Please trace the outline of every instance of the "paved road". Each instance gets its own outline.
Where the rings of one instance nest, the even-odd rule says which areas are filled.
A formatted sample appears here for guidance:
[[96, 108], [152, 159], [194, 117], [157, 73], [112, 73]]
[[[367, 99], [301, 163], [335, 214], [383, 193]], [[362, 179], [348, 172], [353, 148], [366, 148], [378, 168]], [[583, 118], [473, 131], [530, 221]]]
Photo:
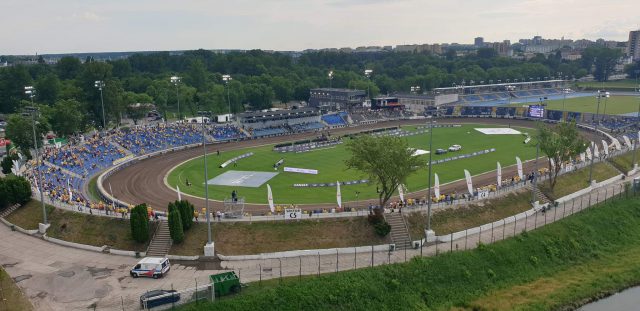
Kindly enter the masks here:
[[[148, 290], [160, 288], [167, 289], [182, 289], [194, 287], [195, 283], [204, 284], [208, 275], [218, 272], [213, 270], [200, 270], [179, 265], [172, 266], [172, 270], [166, 278], [158, 280], [148, 279], [134, 279], [128, 276], [128, 270], [137, 260], [132, 258], [73, 249], [50, 243], [38, 238], [11, 231], [5, 225], [0, 225], [0, 264], [16, 281], [39, 310], [85, 310], [94, 308], [98, 310], [120, 310], [123, 304], [126, 310], [136, 309], [138, 296]], [[447, 243], [437, 244], [418, 250], [373, 253], [373, 262], [371, 253], [345, 253], [337, 255], [316, 256], [311, 251], [310, 256], [283, 259], [222, 262], [222, 267], [235, 270], [244, 282], [263, 280], [285, 276], [312, 275], [405, 261], [415, 256], [428, 256], [447, 251], [469, 249], [477, 247], [478, 241], [489, 243], [507, 238], [525, 230], [531, 230], [578, 212], [591, 204], [595, 204], [622, 192], [621, 180], [614, 184], [597, 190], [564, 204], [546, 213], [539, 213], [524, 220], [500, 226]]]
[[[201, 155], [202, 149], [194, 148], [144, 160], [136, 164], [123, 169], [115, 173], [103, 181], [104, 188], [108, 189], [110, 183], [115, 197], [123, 201], [135, 204], [146, 203], [156, 209], [161, 210], [166, 209], [167, 202], [175, 200], [177, 196], [175, 192], [164, 185], [164, 176], [175, 166], [185, 161]], [[208, 152], [225, 151], [240, 149], [281, 142], [311, 138], [317, 136], [317, 133], [306, 133], [289, 136], [276, 137], [238, 142], [217, 144], [208, 147]], [[532, 127], [536, 125], [531, 121], [506, 119], [480, 118], [451, 118], [437, 121], [441, 124], [459, 124], [463, 123], [503, 125], [508, 124], [519, 127]], [[400, 123], [395, 121], [393, 122], [383, 122], [369, 125], [331, 130], [332, 135], [342, 135], [377, 128], [396, 126]], [[495, 183], [496, 176], [494, 171], [473, 177], [474, 184], [480, 186]], [[441, 186], [441, 193], [466, 192], [466, 184], [463, 180], [446, 185]], [[244, 210], [248, 212], [268, 212], [268, 206], [264, 204], [247, 204]], [[334, 204], [299, 205], [308, 210], [335, 207]], [[508, 167], [503, 167], [503, 176], [511, 176], [516, 175], [516, 165]], [[204, 207], [204, 199], [190, 197], [189, 200], [198, 208]], [[425, 124], [426, 120], [401, 121], [403, 125], [414, 124]], [[533, 171], [534, 167], [534, 162], [526, 162], [524, 168], [525, 172]], [[418, 197], [426, 196], [427, 190], [410, 193], [409, 196]], [[376, 204], [377, 200], [359, 200], [359, 206], [366, 206], [370, 203]], [[211, 205], [214, 210], [222, 210], [222, 204], [214, 201]], [[354, 202], [345, 202], [345, 206], [352, 206]], [[539, 168], [544, 164], [540, 163]]]

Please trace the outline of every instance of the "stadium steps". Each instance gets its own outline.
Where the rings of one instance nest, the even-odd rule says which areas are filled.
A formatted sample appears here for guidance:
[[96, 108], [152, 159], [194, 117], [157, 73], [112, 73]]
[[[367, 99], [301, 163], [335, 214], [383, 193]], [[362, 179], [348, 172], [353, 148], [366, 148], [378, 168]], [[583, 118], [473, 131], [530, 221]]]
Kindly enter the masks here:
[[46, 161], [42, 161], [45, 166], [51, 167], [57, 169], [58, 169], [65, 174], [76, 178], [82, 179], [83, 177], [80, 175], [76, 173], [61, 167], [50, 162], [45, 160]]
[[147, 257], [163, 257], [167, 255], [171, 247], [172, 243], [169, 231], [169, 227], [167, 222], [161, 220], [158, 225], [158, 227], [154, 236], [149, 244], [146, 254]]
[[385, 213], [385, 219], [391, 226], [391, 230], [390, 234], [392, 242], [395, 244], [395, 250], [402, 250], [411, 247], [411, 240], [407, 226], [405, 222], [404, 218], [401, 213]]
[[243, 128], [238, 127], [238, 129], [242, 135], [243, 134], [246, 137], [251, 137], [252, 135]]
[[14, 205], [9, 207], [4, 210], [0, 213], [0, 218], [5, 218], [11, 214], [13, 212], [18, 209], [21, 205], [20, 204], [16, 204]]
[[118, 143], [114, 141], [110, 141], [109, 143], [117, 149], [119, 149], [123, 150], [126, 154], [127, 155], [133, 155], [133, 153], [128, 149]]
[[[541, 205], [544, 204], [550, 203], [551, 201], [545, 194], [540, 191], [538, 187], [535, 187], [534, 191], [536, 199], [538, 200]], [[531, 184], [532, 189], [533, 188], [533, 184]]]

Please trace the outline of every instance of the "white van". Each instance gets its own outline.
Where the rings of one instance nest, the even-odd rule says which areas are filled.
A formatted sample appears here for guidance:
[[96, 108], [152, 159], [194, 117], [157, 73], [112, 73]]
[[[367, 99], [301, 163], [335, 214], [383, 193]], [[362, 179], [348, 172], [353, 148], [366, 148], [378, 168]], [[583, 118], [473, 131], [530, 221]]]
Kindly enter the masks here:
[[139, 276], [148, 277], [152, 277], [155, 279], [163, 277], [170, 269], [170, 263], [168, 258], [154, 257], [146, 257], [139, 261], [130, 271], [130, 275], [134, 278], [141, 277]]

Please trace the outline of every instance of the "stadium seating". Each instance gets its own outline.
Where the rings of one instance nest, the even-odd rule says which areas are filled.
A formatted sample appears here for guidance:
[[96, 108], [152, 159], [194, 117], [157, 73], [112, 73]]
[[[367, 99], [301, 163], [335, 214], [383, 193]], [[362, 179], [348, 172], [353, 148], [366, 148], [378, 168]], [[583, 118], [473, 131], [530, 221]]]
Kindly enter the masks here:
[[261, 137], [275, 135], [279, 135], [289, 132], [283, 127], [268, 127], [270, 128], [255, 129], [251, 131], [252, 136], [255, 137]]
[[296, 132], [300, 132], [319, 129], [324, 128], [323, 124], [319, 122], [310, 122], [312, 123], [307, 123], [291, 125], [292, 130]]
[[342, 117], [338, 114], [327, 114], [329, 115], [324, 115], [322, 116], [322, 120], [331, 126], [335, 126], [346, 125], [346, 123]]

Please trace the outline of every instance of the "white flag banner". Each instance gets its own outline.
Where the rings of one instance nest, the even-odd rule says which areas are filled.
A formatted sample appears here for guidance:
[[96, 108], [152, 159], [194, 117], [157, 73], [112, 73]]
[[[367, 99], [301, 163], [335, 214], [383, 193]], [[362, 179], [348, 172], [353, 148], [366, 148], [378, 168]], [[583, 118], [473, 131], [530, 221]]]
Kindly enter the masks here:
[[73, 195], [71, 187], [68, 188], [69, 196], [69, 202], [72, 203], [73, 201]]
[[404, 202], [404, 195], [403, 186], [401, 183], [399, 186], [398, 184], [398, 189], [399, 195], [401, 202]]
[[497, 163], [497, 183], [498, 187], [501, 187], [502, 183], [502, 172], [501, 165], [498, 161]]
[[604, 140], [602, 140], [604, 154], [607, 155], [609, 155], [609, 147], [606, 141]]
[[176, 187], [178, 196], [178, 201], [181, 201], [181, 192], [179, 186]]
[[628, 136], [624, 135], [623, 138], [623, 139], [625, 143], [626, 147], [630, 149], [631, 147], [631, 142]]
[[517, 171], [518, 175], [521, 180], [523, 179], [523, 169], [521, 159], [518, 157], [516, 157], [517, 167]]
[[584, 152], [582, 153], [580, 153], [580, 158], [581, 162], [585, 162], [586, 160], [586, 153]]
[[337, 201], [339, 208], [342, 208], [342, 202], [340, 186], [340, 182], [337, 182]]
[[556, 164], [555, 163], [554, 159], [553, 158], [549, 158], [550, 164], [552, 169], [554, 169]]
[[473, 194], [473, 188], [471, 176], [468, 170], [465, 169], [464, 172], [465, 174], [468, 191], [472, 196]]
[[594, 143], [594, 157], [598, 158], [600, 157], [600, 153], [599, 150], [598, 145]]
[[590, 161], [592, 158], [592, 153], [591, 148], [587, 148], [586, 151], [586, 156]]
[[439, 178], [437, 174], [438, 173], [434, 173], [435, 183], [434, 189], [435, 195], [435, 197], [439, 199], [440, 197], [440, 189]]
[[[613, 138], [613, 143], [615, 147], [618, 151], [622, 149], [621, 143], [620, 142], [617, 138]], [[625, 136], [624, 136], [625, 138], [627, 137]]]
[[271, 213], [275, 213], [275, 209], [273, 197], [271, 188], [269, 184], [267, 184], [267, 189], [268, 201], [269, 207], [271, 211]]

